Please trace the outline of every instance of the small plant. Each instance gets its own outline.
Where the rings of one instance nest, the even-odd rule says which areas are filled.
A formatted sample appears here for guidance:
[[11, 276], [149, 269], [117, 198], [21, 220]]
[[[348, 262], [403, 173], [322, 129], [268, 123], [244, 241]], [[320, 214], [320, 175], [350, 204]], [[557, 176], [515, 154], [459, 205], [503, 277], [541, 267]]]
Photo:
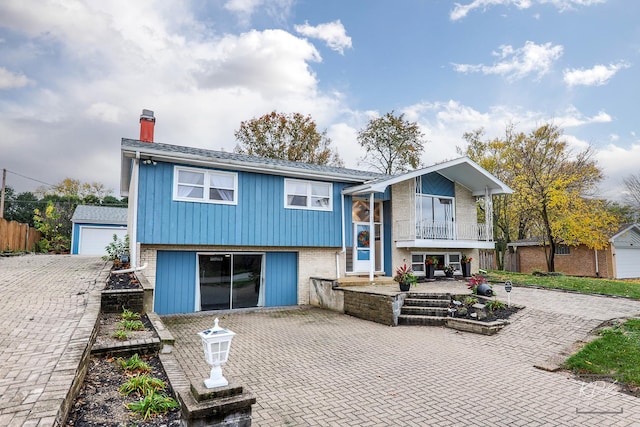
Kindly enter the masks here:
[[117, 364], [124, 370], [128, 372], [147, 372], [151, 371], [151, 366], [147, 363], [143, 361], [137, 353], [136, 353], [127, 360], [120, 358], [116, 359]]
[[123, 307], [123, 311], [120, 317], [124, 320], [136, 320], [141, 318], [140, 314], [127, 309]]
[[122, 341], [128, 340], [129, 336], [127, 332], [125, 330], [119, 329], [118, 328], [111, 336], [111, 337]]
[[417, 282], [417, 277], [413, 273], [412, 269], [406, 264], [396, 269], [396, 274], [393, 279], [395, 281], [399, 283], [403, 283], [414, 284]]
[[490, 313], [493, 313], [494, 311], [506, 308], [506, 305], [502, 302], [496, 299], [489, 301], [485, 304]]
[[145, 326], [141, 320], [124, 320], [119, 323], [121, 329], [128, 331], [140, 331], [145, 330]]
[[425, 259], [425, 264], [428, 265], [437, 265], [438, 263], [438, 258], [436, 257], [428, 257], [428, 255]]
[[465, 297], [463, 301], [463, 305], [468, 306], [472, 306], [477, 303], [478, 303], [478, 299], [474, 297], [468, 296], [466, 297]]
[[464, 253], [461, 258], [461, 263], [466, 264], [466, 263], [470, 263], [472, 261], [472, 257], [467, 257]]
[[445, 274], [453, 274], [455, 270], [453, 265], [450, 264], [445, 267], [444, 266], [444, 270]]
[[105, 248], [107, 254], [101, 258], [106, 261], [119, 261], [121, 257], [125, 256], [128, 257], [129, 253], [129, 238], [128, 233], [125, 237], [124, 240], [120, 239], [116, 234], [113, 234], [113, 241], [108, 244]]
[[161, 413], [165, 413], [170, 410], [179, 407], [179, 405], [176, 400], [168, 396], [164, 393], [157, 393], [152, 390], [137, 402], [127, 404], [127, 408], [140, 414], [143, 418], [145, 420], [153, 416]]
[[157, 391], [166, 389], [166, 384], [161, 379], [152, 377], [145, 374], [137, 375], [132, 377], [120, 387], [119, 392], [124, 395], [128, 395], [135, 392], [142, 396], [148, 394], [153, 391]]

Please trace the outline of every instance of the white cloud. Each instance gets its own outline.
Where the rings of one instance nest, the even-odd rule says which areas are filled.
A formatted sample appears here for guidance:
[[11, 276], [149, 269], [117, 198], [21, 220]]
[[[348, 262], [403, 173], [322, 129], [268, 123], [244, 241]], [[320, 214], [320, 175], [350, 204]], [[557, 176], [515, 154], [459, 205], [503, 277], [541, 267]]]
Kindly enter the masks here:
[[537, 44], [530, 41], [526, 41], [524, 47], [515, 49], [510, 45], [503, 45], [499, 47], [499, 51], [491, 53], [501, 60], [491, 65], [453, 64], [455, 71], [465, 73], [476, 72], [480, 72], [486, 75], [493, 74], [506, 76], [511, 79], [517, 79], [522, 78], [530, 74], [536, 74], [538, 78], [549, 72], [554, 62], [562, 56], [563, 48], [561, 45], [554, 45], [550, 42], [543, 44]]
[[629, 175], [638, 173], [638, 159], [640, 159], [640, 144], [634, 143], [627, 147], [617, 145], [612, 143], [597, 150], [595, 156], [598, 164], [605, 173], [605, 179], [601, 182], [600, 189], [600, 195], [609, 199], [621, 201], [624, 199], [624, 194], [625, 188], [622, 180]]
[[[56, 73], [51, 73], [32, 90], [0, 103], [0, 134], [13, 143], [3, 145], [3, 160], [18, 172], [54, 184], [67, 176], [86, 181], [99, 181], [114, 189], [118, 188], [119, 146], [121, 137], [138, 138], [139, 132], [138, 118], [143, 108], [153, 109], [157, 118], [155, 138], [160, 142], [231, 151], [235, 145], [234, 133], [241, 121], [262, 115], [273, 110], [310, 114], [322, 128], [327, 127], [341, 109], [342, 95], [338, 93], [324, 93], [319, 90], [317, 77], [309, 65], [322, 59], [314, 46], [307, 40], [282, 30], [250, 31], [242, 34], [221, 36], [199, 23], [182, 1], [175, 4], [136, 2], [104, 2], [87, 5], [73, 3], [67, 8], [60, 8], [58, 2], [44, 2], [37, 8], [23, 6], [23, 2], [0, 2], [0, 26], [10, 29], [27, 44], [46, 44], [58, 60]], [[27, 181], [16, 189], [22, 191], [32, 189]], [[23, 154], [38, 151], [37, 158]], [[34, 70], [42, 66], [34, 59]]]
[[227, 35], [203, 52], [197, 63], [198, 70], [193, 74], [203, 88], [240, 88], [257, 91], [267, 95], [281, 95], [285, 93], [295, 93], [300, 94], [311, 93], [315, 90], [317, 83], [315, 75], [308, 66], [308, 62], [321, 62], [321, 57], [317, 50], [307, 41], [296, 37], [282, 30], [266, 30], [261, 32], [253, 30], [238, 36]]
[[456, 3], [450, 14], [450, 19], [454, 21], [466, 17], [468, 13], [476, 9], [481, 9], [485, 10], [489, 7], [502, 5], [507, 7], [512, 5], [519, 9], [528, 9], [537, 4], [549, 4], [555, 7], [561, 12], [572, 9], [578, 6], [589, 6], [600, 3], [606, 2], [608, 0], [474, 0], [469, 3], [465, 4]]
[[628, 68], [631, 66], [623, 61], [616, 64], [604, 65], [596, 65], [589, 69], [564, 69], [564, 80], [567, 85], [572, 86], [580, 85], [589, 86], [600, 86], [606, 84], [616, 73], [622, 69]]
[[23, 74], [14, 73], [4, 67], [0, 67], [0, 90], [5, 89], [10, 89], [23, 87], [29, 84], [34, 83]]
[[340, 53], [342, 55], [344, 55], [344, 48], [352, 48], [352, 43], [351, 38], [347, 35], [344, 27], [340, 20], [337, 20], [332, 22], [321, 24], [314, 26], [309, 25], [305, 20], [305, 25], [297, 25], [294, 27], [297, 32], [307, 37], [320, 39], [326, 43], [329, 48]]

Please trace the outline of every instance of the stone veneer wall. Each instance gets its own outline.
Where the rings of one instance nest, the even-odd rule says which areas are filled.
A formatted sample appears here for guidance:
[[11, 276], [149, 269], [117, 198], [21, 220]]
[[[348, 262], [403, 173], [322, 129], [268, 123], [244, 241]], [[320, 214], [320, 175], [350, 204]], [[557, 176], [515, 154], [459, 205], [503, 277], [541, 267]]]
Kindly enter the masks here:
[[391, 190], [393, 197], [391, 212], [393, 222], [392, 227], [391, 257], [393, 274], [396, 268], [406, 261], [409, 265], [411, 261], [411, 250], [396, 248], [395, 242], [397, 239], [398, 233], [394, 222], [400, 220], [415, 220], [415, 184], [414, 180], [408, 180], [393, 185]]
[[398, 322], [398, 317], [406, 295], [405, 293], [400, 293], [396, 295], [392, 295], [370, 294], [365, 292], [343, 289], [344, 295], [344, 313], [360, 318], [390, 326], [397, 326]]
[[[336, 278], [336, 252], [340, 252], [340, 248], [317, 248], [295, 247], [288, 248], [276, 247], [237, 247], [215, 246], [152, 246], [142, 245], [139, 254], [139, 266], [147, 263], [147, 267], [136, 274], [143, 275], [148, 281], [151, 287], [155, 289], [156, 277], [157, 250], [161, 250], [209, 252], [298, 252], [298, 305], [309, 304], [309, 300], [311, 277], [317, 277]], [[339, 254], [340, 260], [341, 276], [344, 276], [345, 264], [345, 254]]]

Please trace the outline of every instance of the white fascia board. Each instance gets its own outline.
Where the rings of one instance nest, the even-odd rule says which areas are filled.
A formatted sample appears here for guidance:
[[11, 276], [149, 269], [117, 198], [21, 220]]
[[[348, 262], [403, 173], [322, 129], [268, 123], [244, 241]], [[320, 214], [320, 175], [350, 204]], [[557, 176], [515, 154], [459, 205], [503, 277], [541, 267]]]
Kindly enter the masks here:
[[[158, 161], [186, 164], [196, 166], [267, 174], [328, 181], [346, 182], [361, 183], [367, 180], [367, 177], [359, 177], [347, 174], [331, 173], [327, 173], [309, 170], [265, 164], [255, 164], [255, 165], [229, 159], [213, 159], [187, 155], [181, 156], [169, 155], [164, 151], [146, 150], [140, 153], [140, 157], [148, 157]], [[123, 148], [123, 157], [134, 157], [137, 150], [128, 150]]]

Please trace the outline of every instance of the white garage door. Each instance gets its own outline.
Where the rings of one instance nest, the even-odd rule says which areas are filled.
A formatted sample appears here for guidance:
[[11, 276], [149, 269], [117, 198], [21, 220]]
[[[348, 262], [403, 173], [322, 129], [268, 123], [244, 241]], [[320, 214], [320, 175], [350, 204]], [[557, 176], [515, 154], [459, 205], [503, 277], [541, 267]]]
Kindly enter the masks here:
[[86, 226], [84, 227], [80, 227], [80, 237], [78, 251], [78, 255], [106, 255], [105, 247], [113, 241], [113, 234], [115, 234], [122, 240], [127, 233], [126, 228], [104, 227], [92, 227]]
[[640, 264], [638, 260], [640, 256], [640, 248], [616, 248], [615, 257], [617, 278], [636, 278], [640, 277]]

